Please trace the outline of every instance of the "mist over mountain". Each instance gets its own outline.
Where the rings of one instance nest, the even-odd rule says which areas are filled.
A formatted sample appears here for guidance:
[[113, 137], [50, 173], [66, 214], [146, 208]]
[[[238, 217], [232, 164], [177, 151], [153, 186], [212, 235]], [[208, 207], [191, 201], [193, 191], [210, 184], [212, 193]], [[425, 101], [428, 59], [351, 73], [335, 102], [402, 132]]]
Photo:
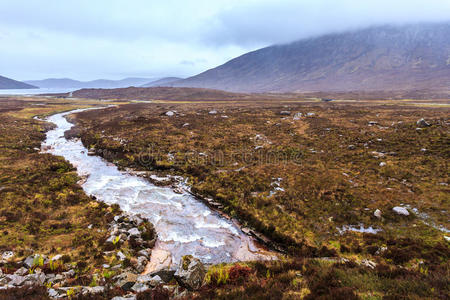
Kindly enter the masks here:
[[37, 87], [23, 82], [14, 80], [6, 77], [0, 76], [0, 89], [32, 89]]
[[301, 40], [288, 44], [271, 46], [248, 53], [229, 61], [222, 65], [181, 81], [171, 84], [175, 86], [210, 88], [241, 92], [293, 92], [332, 91], [419, 90], [450, 91], [450, 22], [443, 23], [428, 23], [398, 26], [387, 25], [340, 33], [330, 34]]
[[50, 78], [52, 79], [36, 80], [28, 80], [24, 82], [42, 88], [120, 88], [134, 86], [140, 86], [151, 81], [157, 80], [159, 78], [127, 78], [120, 80], [111, 80], [101, 79], [90, 81], [80, 81], [67, 78]]

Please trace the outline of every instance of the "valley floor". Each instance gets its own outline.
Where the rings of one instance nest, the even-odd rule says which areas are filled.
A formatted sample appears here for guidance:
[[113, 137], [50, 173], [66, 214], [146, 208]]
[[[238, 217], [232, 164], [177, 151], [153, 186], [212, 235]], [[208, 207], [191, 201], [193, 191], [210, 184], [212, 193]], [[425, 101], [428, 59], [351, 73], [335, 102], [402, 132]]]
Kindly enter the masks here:
[[[449, 228], [450, 190], [449, 186], [450, 126], [448, 101], [331, 101], [301, 100], [285, 101], [153, 101], [149, 103], [131, 103], [96, 111], [86, 111], [70, 117], [78, 126], [68, 134], [81, 138], [87, 148], [124, 169], [129, 168], [151, 175], [180, 175], [187, 179], [192, 192], [240, 223], [246, 232], [253, 232], [270, 246], [284, 252], [283, 258], [273, 262], [254, 262], [214, 266], [209, 269], [204, 286], [188, 297], [219, 299], [407, 299], [445, 299], [449, 293]], [[0, 228], [3, 232], [1, 243], [3, 250], [11, 248], [25, 256], [29, 247], [44, 253], [68, 252], [73, 260], [98, 258], [97, 266], [105, 262], [95, 254], [99, 232], [83, 231], [90, 242], [77, 246], [77, 233], [94, 221], [100, 228], [107, 225], [104, 214], [113, 208], [102, 207], [91, 209], [92, 201], [81, 192], [70, 165], [54, 156], [38, 154], [44, 124], [30, 118], [34, 115], [69, 109], [70, 101], [54, 102], [51, 111], [38, 111], [35, 104], [10, 100], [10, 109], [1, 108], [2, 128], [0, 142], [3, 149], [0, 173]], [[70, 225], [53, 226], [64, 222]], [[79, 217], [75, 218], [72, 209]]]

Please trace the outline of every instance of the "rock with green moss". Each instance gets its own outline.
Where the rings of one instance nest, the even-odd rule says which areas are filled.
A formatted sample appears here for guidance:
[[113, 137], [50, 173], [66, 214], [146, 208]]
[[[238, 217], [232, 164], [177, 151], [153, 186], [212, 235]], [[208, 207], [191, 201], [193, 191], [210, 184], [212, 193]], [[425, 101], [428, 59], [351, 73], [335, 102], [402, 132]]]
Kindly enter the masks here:
[[185, 255], [187, 256], [183, 256], [181, 260], [177, 270], [174, 276], [178, 283], [186, 288], [190, 290], [195, 290], [199, 289], [202, 285], [206, 274], [206, 269], [200, 260], [190, 255]]

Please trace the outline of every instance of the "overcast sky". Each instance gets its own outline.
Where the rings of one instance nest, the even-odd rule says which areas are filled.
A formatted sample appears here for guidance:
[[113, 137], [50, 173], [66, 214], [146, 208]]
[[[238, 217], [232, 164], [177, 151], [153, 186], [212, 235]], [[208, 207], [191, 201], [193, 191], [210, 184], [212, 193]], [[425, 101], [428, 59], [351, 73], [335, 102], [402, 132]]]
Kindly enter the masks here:
[[100, 78], [116, 79], [128, 77], [190, 76], [223, 63], [232, 58], [258, 48], [278, 43], [283, 43], [315, 35], [387, 23], [402, 23], [450, 20], [450, 0], [0, 0], [0, 75], [20, 80], [68, 77], [81, 80], [88, 80]]

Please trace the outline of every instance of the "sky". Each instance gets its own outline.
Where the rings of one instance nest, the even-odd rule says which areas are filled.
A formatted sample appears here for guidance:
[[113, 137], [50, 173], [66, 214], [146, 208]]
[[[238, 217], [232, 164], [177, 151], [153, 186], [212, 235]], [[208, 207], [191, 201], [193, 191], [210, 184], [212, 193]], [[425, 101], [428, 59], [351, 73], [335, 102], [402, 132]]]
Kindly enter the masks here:
[[117, 79], [128, 77], [146, 77], [150, 78], [170, 76], [188, 77], [224, 63], [229, 60], [250, 51], [275, 44], [285, 43], [317, 35], [391, 23], [397, 24], [421, 22], [450, 21], [450, 0], [12, 0], [0, 0], [0, 75], [20, 80], [52, 78], [71, 78], [81, 80], [91, 80], [100, 78]]

